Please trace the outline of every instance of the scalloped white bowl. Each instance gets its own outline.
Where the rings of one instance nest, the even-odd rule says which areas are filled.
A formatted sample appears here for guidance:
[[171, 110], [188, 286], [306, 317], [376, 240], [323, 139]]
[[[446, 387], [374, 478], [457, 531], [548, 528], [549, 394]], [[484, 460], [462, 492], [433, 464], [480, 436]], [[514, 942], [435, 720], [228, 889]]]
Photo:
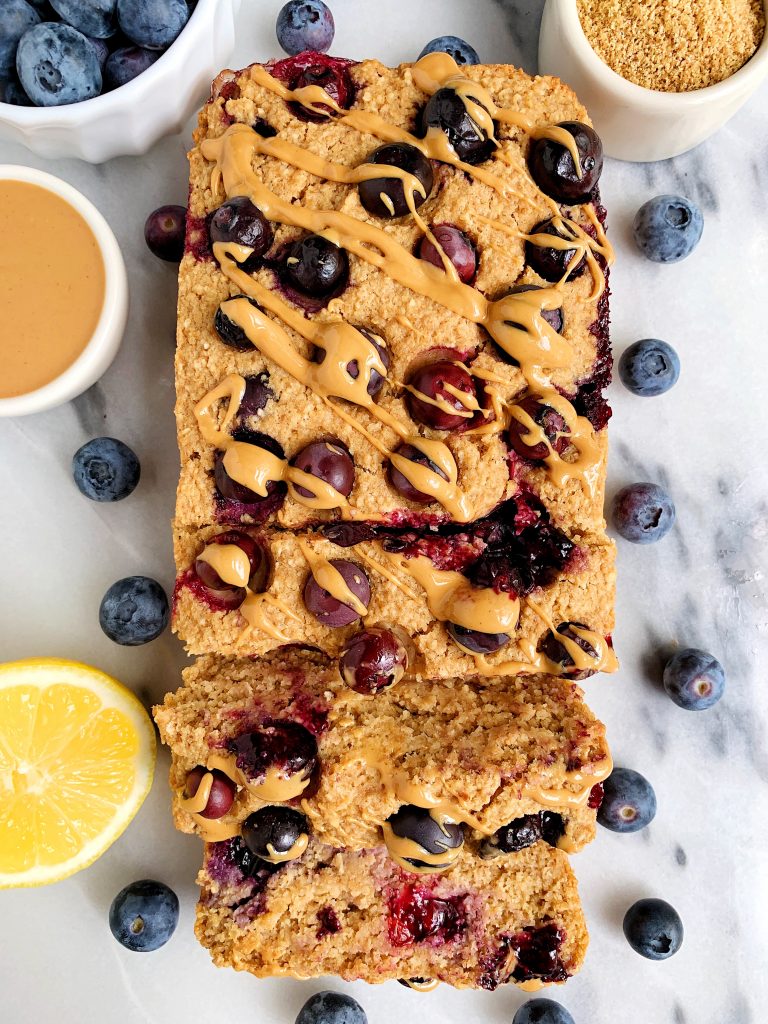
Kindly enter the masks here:
[[161, 137], [180, 131], [188, 118], [204, 98], [212, 80], [227, 62], [235, 44], [235, 18], [242, 0], [199, 0], [196, 8], [179, 37], [154, 65], [131, 82], [113, 91], [80, 103], [56, 107], [18, 107], [0, 102], [0, 140], [24, 144], [35, 153], [46, 158], [76, 157], [92, 163], [100, 163], [117, 156], [143, 154]]

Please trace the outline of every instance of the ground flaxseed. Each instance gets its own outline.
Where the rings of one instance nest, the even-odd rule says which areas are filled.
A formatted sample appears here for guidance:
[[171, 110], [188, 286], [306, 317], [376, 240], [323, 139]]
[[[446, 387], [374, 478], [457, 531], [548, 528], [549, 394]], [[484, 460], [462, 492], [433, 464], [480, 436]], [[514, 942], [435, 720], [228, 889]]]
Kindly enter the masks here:
[[578, 12], [586, 37], [600, 58], [622, 77], [645, 88], [668, 92], [686, 92], [710, 86], [731, 76], [751, 58], [762, 41], [765, 29], [764, 6], [762, 0], [577, 0]]

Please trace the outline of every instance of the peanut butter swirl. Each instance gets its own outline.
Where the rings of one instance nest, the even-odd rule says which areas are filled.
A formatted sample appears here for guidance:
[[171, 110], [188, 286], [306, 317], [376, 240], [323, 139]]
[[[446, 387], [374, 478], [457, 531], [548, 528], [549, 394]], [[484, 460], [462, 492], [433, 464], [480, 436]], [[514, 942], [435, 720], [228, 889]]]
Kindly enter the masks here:
[[[410, 873], [429, 874], [447, 870], [455, 864], [461, 853], [462, 847], [453, 847], [445, 846], [439, 853], [431, 853], [426, 850], [415, 840], [397, 835], [389, 822], [384, 822], [382, 829], [385, 844], [392, 859], [401, 867]], [[447, 838], [449, 834], [445, 827], [449, 823], [454, 823], [450, 817], [436, 809], [430, 809], [429, 815]]]

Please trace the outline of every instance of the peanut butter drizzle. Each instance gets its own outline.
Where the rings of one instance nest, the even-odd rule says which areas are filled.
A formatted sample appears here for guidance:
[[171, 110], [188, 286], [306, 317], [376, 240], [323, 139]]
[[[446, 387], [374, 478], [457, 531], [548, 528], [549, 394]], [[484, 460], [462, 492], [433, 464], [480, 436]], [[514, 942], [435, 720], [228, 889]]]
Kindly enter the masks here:
[[418, 600], [419, 595], [413, 591], [387, 566], [366, 554], [358, 548], [356, 551], [356, 556], [374, 571], [378, 573], [385, 578], [395, 586], [407, 597], [413, 600]]
[[323, 556], [312, 549], [303, 539], [299, 538], [298, 545], [304, 557], [309, 565], [311, 574], [319, 586], [339, 602], [351, 608], [362, 618], [367, 614], [368, 608], [352, 591], [339, 571]]
[[190, 797], [184, 796], [183, 790], [179, 796], [179, 807], [193, 818], [199, 834], [205, 842], [218, 842], [239, 835], [241, 830], [240, 822], [232, 820], [229, 816], [218, 819], [211, 819], [204, 817], [201, 813], [207, 805], [214, 779], [212, 772], [208, 771], [203, 777], [194, 796]]
[[[574, 639], [557, 631], [552, 619], [534, 600], [527, 596], [526, 603], [544, 623], [570, 656], [577, 670], [590, 670], [609, 672], [614, 672], [619, 668], [616, 656], [605, 637], [595, 631], [573, 624], [569, 627], [573, 633], [590, 645], [595, 652], [595, 657], [584, 651]], [[559, 667], [544, 656], [544, 661], [550, 674], [557, 674]]]
[[413, 978], [411, 979], [402, 979], [401, 983], [412, 990], [421, 993], [427, 993], [433, 991], [439, 986], [440, 982], [438, 979], [430, 978]]
[[560, 807], [577, 808], [585, 806], [588, 802], [592, 788], [598, 783], [604, 781], [611, 773], [613, 769], [612, 757], [608, 756], [602, 760], [590, 766], [593, 770], [589, 773], [578, 770], [566, 773], [566, 778], [578, 788], [574, 790], [566, 787], [550, 789], [537, 785], [530, 785], [523, 788], [522, 796], [546, 807]]
[[[445, 848], [441, 853], [429, 853], [414, 840], [396, 835], [389, 822], [384, 822], [382, 829], [384, 840], [390, 855], [395, 862], [407, 872], [419, 874], [429, 874], [447, 870], [455, 864], [462, 850], [462, 846], [455, 848]], [[430, 809], [430, 817], [437, 823], [443, 834], [448, 835], [445, 825], [454, 822], [450, 817], [435, 809]], [[414, 860], [420, 864], [409, 863]]]
[[242, 635], [244, 639], [253, 628], [265, 633], [281, 643], [288, 643], [294, 640], [301, 639], [300, 635], [290, 636], [281, 631], [273, 622], [269, 614], [269, 609], [276, 609], [280, 611], [288, 618], [301, 625], [301, 619], [283, 601], [268, 593], [256, 593], [249, 591], [239, 611], [247, 624], [247, 628]]
[[462, 390], [444, 381], [441, 386], [443, 390], [456, 398], [463, 408], [457, 409], [443, 397], [432, 398], [409, 384], [400, 384], [402, 388], [415, 396], [419, 401], [436, 407], [447, 414], [469, 419], [481, 408], [474, 394]]
[[260, 858], [274, 864], [281, 864], [301, 857], [306, 850], [309, 842], [309, 837], [306, 833], [302, 833], [287, 851], [281, 853], [276, 851], [271, 843], [267, 844], [268, 857], [262, 857]]
[[248, 586], [250, 574], [250, 563], [248, 557], [242, 548], [234, 544], [209, 544], [197, 558], [210, 565], [222, 580], [230, 585], [244, 588]]

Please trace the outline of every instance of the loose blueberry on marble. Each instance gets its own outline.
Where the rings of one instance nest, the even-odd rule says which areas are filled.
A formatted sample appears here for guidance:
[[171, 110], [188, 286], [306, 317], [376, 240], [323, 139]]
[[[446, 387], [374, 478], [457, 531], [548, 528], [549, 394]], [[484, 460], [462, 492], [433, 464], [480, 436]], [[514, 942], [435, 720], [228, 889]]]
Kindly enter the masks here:
[[680, 373], [680, 362], [676, 351], [666, 342], [656, 339], [643, 339], [632, 344], [622, 354], [618, 365], [620, 379], [626, 388], [634, 394], [643, 397], [654, 397], [665, 393], [676, 384]]
[[[536, 244], [526, 240], [525, 247], [526, 261], [532, 270], [547, 281], [554, 283], [558, 282], [568, 274], [568, 281], [581, 275], [586, 267], [586, 258], [583, 254], [572, 267], [572, 263], [577, 252], [576, 247], [560, 248], [552, 246]], [[539, 223], [532, 228], [531, 235], [546, 235], [569, 240], [560, 227], [551, 219]]]
[[614, 768], [611, 774], [603, 783], [604, 793], [602, 802], [597, 815], [598, 822], [609, 830], [619, 833], [634, 833], [646, 827], [655, 817], [657, 806], [655, 793], [652, 786], [644, 776], [634, 770], [623, 768]]
[[294, 1024], [368, 1024], [368, 1019], [363, 1009], [352, 997], [329, 991], [322, 991], [312, 996], [301, 1009]]
[[210, 791], [205, 807], [197, 813], [207, 819], [216, 820], [227, 814], [233, 805], [236, 793], [236, 785], [227, 775], [218, 770], [211, 771], [203, 766], [197, 766], [188, 773], [183, 794], [185, 798], [190, 799], [195, 796], [203, 779], [207, 774], [211, 774], [212, 780]]
[[[311, 573], [305, 585], [303, 595], [306, 608], [322, 625], [332, 628], [344, 627], [355, 623], [360, 617], [359, 611], [334, 597], [320, 585]], [[355, 562], [344, 559], [333, 559], [329, 562], [341, 575], [350, 591], [364, 607], [368, 607], [371, 596], [370, 583], [364, 570]]]
[[269, 248], [273, 239], [273, 233], [270, 223], [261, 211], [246, 196], [238, 196], [226, 201], [212, 214], [209, 230], [211, 243], [233, 243], [252, 249], [249, 259], [262, 256]]
[[117, 0], [117, 16], [120, 29], [136, 45], [149, 49], [163, 50], [173, 43], [187, 23], [190, 13], [185, 0]]
[[294, 55], [307, 51], [327, 52], [333, 41], [335, 30], [334, 20], [330, 10], [323, 0], [290, 0], [281, 9], [278, 15], [276, 26], [277, 41], [286, 53]]
[[657, 542], [665, 536], [673, 526], [676, 516], [675, 506], [671, 498], [663, 488], [656, 484], [648, 482], [639, 482], [621, 489], [615, 496], [613, 504], [613, 523], [620, 535], [627, 540], [639, 544], [648, 544]]
[[113, 641], [123, 646], [139, 646], [156, 639], [167, 627], [169, 620], [169, 606], [167, 597], [161, 585], [151, 577], [133, 576], [116, 581], [105, 593], [99, 609], [99, 622], [104, 633]]
[[179, 205], [164, 205], [153, 211], [148, 217], [145, 223], [144, 233], [147, 246], [158, 257], [168, 262], [180, 263], [184, 250], [186, 219], [186, 209]]
[[[104, 69], [104, 82], [106, 89], [113, 89], [123, 86], [140, 75], [159, 59], [160, 53], [136, 46], [131, 46], [118, 49], [108, 56]], [[178, 262], [181, 256], [177, 260], [175, 254], [178, 250], [174, 249], [174, 257], [172, 262]], [[182, 255], [183, 253], [183, 234], [182, 236]]]
[[76, 103], [100, 94], [102, 86], [102, 75], [98, 57], [92, 44], [86, 36], [66, 24], [42, 23], [28, 30], [19, 43], [16, 60], [19, 77], [25, 92], [36, 106], [54, 106]]
[[699, 243], [704, 227], [703, 216], [698, 206], [684, 196], [662, 195], [649, 200], [638, 210], [633, 223], [633, 236], [638, 247], [649, 260], [660, 263], [672, 263], [680, 261], [690, 255]]
[[[441, 224], [432, 226], [432, 234], [454, 268], [463, 284], [471, 282], [477, 272], [477, 253], [474, 245], [467, 235], [457, 227], [449, 224]], [[418, 257], [432, 264], [441, 270], [445, 269], [441, 253], [429, 237], [423, 235], [418, 247]]]
[[536, 998], [527, 1002], [518, 1008], [513, 1018], [512, 1024], [574, 1024], [574, 1020], [571, 1014], [560, 1004], [547, 998]]
[[303, 836], [309, 836], [310, 826], [305, 816], [294, 808], [279, 805], [262, 807], [247, 818], [242, 827], [242, 838], [246, 846], [255, 856], [268, 861], [297, 852], [297, 845]]
[[315, 299], [328, 298], [346, 285], [349, 273], [349, 263], [347, 251], [319, 235], [309, 235], [291, 244], [282, 271], [283, 283]]
[[72, 469], [75, 483], [82, 494], [94, 501], [105, 502], [112, 502], [124, 499], [134, 491], [140, 479], [140, 463], [132, 449], [119, 440], [109, 437], [99, 437], [91, 440], [78, 449], [72, 459]]
[[113, 35], [116, 29], [115, 15], [117, 0], [49, 0], [51, 6], [61, 18], [65, 22], [85, 35], [96, 38], [104, 39]]
[[[413, 391], [407, 391], [405, 396], [409, 413], [414, 420], [436, 430], [453, 430], [467, 423], [472, 414], [471, 405], [476, 403], [476, 387], [471, 375], [461, 363], [445, 359], [424, 365], [412, 374], [408, 382]], [[456, 392], [468, 396], [463, 401]]]
[[352, 636], [346, 643], [340, 655], [339, 664], [340, 674], [345, 683], [358, 693], [374, 695], [396, 684], [402, 677], [408, 666], [408, 654], [400, 639], [390, 630], [377, 626], [372, 626]]
[[[349, 497], [353, 487], [355, 478], [355, 468], [353, 460], [346, 446], [337, 439], [333, 438], [327, 440], [312, 442], [299, 452], [291, 461], [291, 465], [331, 486], [345, 498]], [[294, 483], [295, 491], [302, 497], [312, 499], [317, 495], [306, 487]]]
[[496, 149], [496, 144], [470, 117], [463, 99], [452, 88], [446, 87], [440, 89], [431, 96], [420, 117], [421, 129], [425, 135], [430, 128], [438, 128], [446, 133], [449, 142], [460, 160], [475, 165], [488, 159]]
[[557, 127], [571, 136], [575, 143], [579, 156], [580, 167], [578, 171], [569, 148], [560, 142], [547, 138], [534, 139], [531, 144], [528, 159], [528, 166], [534, 181], [544, 193], [559, 202], [569, 205], [587, 202], [598, 183], [603, 167], [603, 149], [601, 139], [591, 127], [578, 121], [560, 122]]
[[480, 59], [476, 50], [467, 42], [461, 38], [454, 35], [444, 35], [433, 39], [426, 44], [419, 55], [419, 59], [430, 53], [437, 52], [444, 52], [450, 55], [458, 65], [471, 65], [480, 63]]
[[4, 77], [10, 74], [16, 66], [16, 54], [19, 43], [23, 35], [31, 28], [40, 23], [40, 17], [36, 10], [25, 0], [4, 0], [0, 7], [0, 77]]
[[718, 702], [723, 695], [725, 684], [725, 675], [722, 665], [708, 652], [698, 649], [688, 648], [677, 652], [666, 664], [663, 674], [663, 686], [670, 698], [680, 707], [686, 710], [697, 711], [708, 709]]
[[[418, 209], [429, 196], [433, 186], [434, 178], [431, 161], [415, 147], [405, 143], [393, 143], [378, 147], [368, 158], [367, 163], [391, 166], [398, 168], [414, 176], [421, 186], [422, 192], [416, 189], [412, 191], [413, 206]], [[396, 177], [380, 177], [361, 181], [358, 187], [360, 201], [366, 210], [376, 216], [387, 219], [405, 216], [410, 210], [406, 196], [406, 188], [403, 181]]]
[[127, 949], [136, 952], [151, 952], [166, 944], [176, 929], [179, 917], [179, 901], [175, 893], [162, 882], [147, 879], [134, 882], [121, 890], [114, 899], [109, 909], [109, 925], [114, 938]]
[[679, 950], [683, 942], [684, 930], [680, 916], [672, 906], [663, 900], [655, 898], [638, 900], [626, 913], [623, 923], [623, 930], [628, 942], [636, 952], [648, 959], [657, 961], [667, 959]]

